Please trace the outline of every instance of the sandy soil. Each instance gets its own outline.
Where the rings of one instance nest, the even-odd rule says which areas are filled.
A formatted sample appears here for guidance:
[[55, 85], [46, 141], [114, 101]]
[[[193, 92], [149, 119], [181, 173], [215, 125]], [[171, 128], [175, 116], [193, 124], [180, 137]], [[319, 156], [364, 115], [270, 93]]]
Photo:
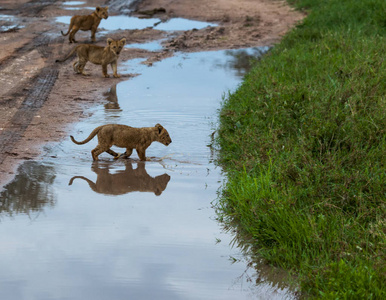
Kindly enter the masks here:
[[[119, 79], [101, 77], [101, 66], [90, 64], [86, 66], [89, 77], [74, 74], [71, 62], [59, 64], [54, 61], [68, 52], [74, 45], [68, 43], [67, 37], [61, 36], [60, 31], [68, 29], [53, 19], [57, 16], [80, 14], [90, 14], [89, 10], [70, 11], [63, 8], [62, 1], [50, 0], [3, 0], [0, 7], [0, 15], [8, 15], [14, 18], [0, 18], [0, 171], [0, 188], [13, 177], [17, 165], [23, 161], [37, 157], [45, 143], [67, 138], [72, 123], [83, 117], [87, 117], [86, 108], [105, 101], [105, 92], [113, 85], [121, 80], [128, 80], [137, 74], [126, 75]], [[141, 30], [98, 31], [96, 35], [98, 45], [104, 45], [107, 37], [118, 38], [126, 37], [128, 43], [140, 43], [154, 40], [165, 39], [162, 51], [154, 52], [138, 49], [126, 49], [121, 53], [120, 61], [136, 58], [146, 58], [146, 63], [149, 67], [154, 62], [173, 55], [174, 51], [184, 51], [188, 52], [273, 45], [291, 28], [302, 19], [303, 15], [289, 8], [283, 1], [265, 0], [197, 0], [193, 1], [177, 0], [150, 0], [136, 1], [129, 6], [122, 0], [109, 1], [87, 0], [83, 7], [109, 6], [110, 15], [129, 14], [140, 17], [149, 16], [166, 20], [176, 17], [218, 23], [217, 27], [177, 32], [165, 32], [148, 28]], [[79, 42], [90, 42], [90, 32], [78, 32], [76, 37]], [[122, 70], [118, 61], [118, 71]]]

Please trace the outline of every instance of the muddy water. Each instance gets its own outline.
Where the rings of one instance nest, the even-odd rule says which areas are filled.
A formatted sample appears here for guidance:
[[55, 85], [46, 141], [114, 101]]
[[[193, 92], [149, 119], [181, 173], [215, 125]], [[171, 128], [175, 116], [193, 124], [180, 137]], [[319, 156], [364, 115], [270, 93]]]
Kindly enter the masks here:
[[[247, 267], [247, 260], [239, 249], [230, 247], [232, 237], [224, 233], [216, 221], [211, 202], [215, 200], [223, 178], [220, 169], [213, 164], [214, 154], [209, 146], [218, 108], [223, 94], [236, 88], [248, 66], [245, 62], [248, 54], [255, 54], [267, 49], [248, 49], [250, 50], [206, 52], [193, 54], [180, 54], [147, 67], [138, 59], [119, 64], [119, 72], [141, 74], [114, 86], [104, 92], [106, 102], [89, 110], [90, 117], [73, 126], [70, 133], [80, 140], [85, 138], [96, 126], [109, 123], [124, 123], [135, 127], [152, 126], [159, 122], [170, 132], [173, 142], [167, 147], [156, 142], [148, 148], [147, 154], [152, 161], [140, 163], [135, 152], [131, 159], [115, 160], [105, 152], [98, 163], [92, 163], [90, 151], [96, 146], [96, 139], [82, 146], [76, 145], [68, 140], [44, 146], [44, 153], [37, 161], [28, 161], [21, 165], [15, 178], [0, 193], [0, 299], [212, 299], [282, 299], [289, 296], [287, 288], [281, 288], [278, 282], [264, 282], [256, 284], [260, 275]], [[119, 153], [121, 148], [112, 148]]]

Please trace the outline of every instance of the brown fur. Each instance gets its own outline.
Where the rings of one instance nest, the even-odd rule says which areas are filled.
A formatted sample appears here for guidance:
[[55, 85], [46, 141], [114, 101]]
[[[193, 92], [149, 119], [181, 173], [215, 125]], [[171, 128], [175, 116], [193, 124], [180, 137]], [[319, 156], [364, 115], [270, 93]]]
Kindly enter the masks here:
[[138, 155], [141, 161], [145, 161], [148, 160], [145, 155], [146, 149], [150, 146], [152, 142], [157, 141], [167, 146], [172, 142], [172, 141], [166, 129], [159, 124], [157, 124], [153, 127], [134, 128], [126, 125], [114, 124], [110, 124], [106, 125], [103, 125], [96, 128], [92, 131], [88, 138], [80, 142], [76, 141], [73, 136], [70, 136], [73, 142], [79, 145], [87, 143], [96, 135], [98, 136], [98, 145], [91, 152], [94, 161], [97, 161], [100, 154], [106, 152], [118, 159], [118, 154], [110, 149], [113, 145], [122, 148], [126, 148], [125, 156], [129, 158], [132, 153], [133, 149], [136, 149]]
[[95, 34], [100, 23], [102, 18], [107, 20], [108, 16], [108, 7], [99, 7], [99, 5], [91, 15], [76, 15], [72, 17], [70, 23], [69, 27], [68, 32], [64, 34], [61, 30], [62, 35], [66, 37], [69, 33], [69, 42], [72, 43], [72, 42], [76, 43], [75, 34], [80, 30], [84, 31], [91, 30], [91, 38], [94, 43], [95, 41]]
[[125, 37], [120, 40], [113, 40], [109, 37], [107, 40], [107, 46], [103, 47], [95, 45], [85, 44], [81, 44], [75, 47], [68, 53], [66, 57], [62, 59], [56, 60], [56, 62], [63, 62], [70, 58], [76, 52], [78, 57], [78, 61], [73, 64], [74, 71], [79, 74], [87, 76], [88, 74], [84, 72], [84, 68], [87, 62], [89, 61], [97, 65], [102, 65], [102, 72], [104, 77], [108, 78], [109, 76], [107, 73], [107, 66], [110, 64], [113, 70], [113, 75], [116, 79], [120, 77], [117, 73], [117, 62], [119, 55], [123, 48], [126, 42]]
[[132, 192], [152, 192], [158, 196], [165, 190], [170, 179], [170, 177], [167, 173], [152, 178], [146, 171], [144, 162], [138, 162], [136, 169], [133, 169], [132, 163], [128, 160], [124, 162], [126, 166], [125, 170], [121, 170], [112, 174], [108, 168], [100, 168], [97, 164], [93, 164], [92, 171], [97, 174], [97, 178], [95, 182], [83, 176], [73, 176], [68, 184], [71, 185], [75, 179], [82, 179], [86, 181], [94, 192], [110, 195], [120, 195]]

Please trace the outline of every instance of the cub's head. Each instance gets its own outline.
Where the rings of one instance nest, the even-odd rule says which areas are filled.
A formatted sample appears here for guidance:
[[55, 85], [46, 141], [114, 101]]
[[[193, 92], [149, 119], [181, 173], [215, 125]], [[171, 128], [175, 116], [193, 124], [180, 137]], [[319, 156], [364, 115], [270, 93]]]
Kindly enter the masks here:
[[165, 174], [155, 177], [154, 182], [155, 180], [154, 194], [157, 196], [161, 195], [164, 190], [165, 190], [170, 179], [170, 177], [169, 175], [165, 173]]
[[166, 146], [168, 146], [172, 141], [167, 130], [161, 125], [160, 124], [156, 124], [155, 127], [157, 131], [158, 135], [158, 141]]
[[108, 17], [108, 7], [101, 7], [97, 6], [95, 11], [96, 15], [100, 18], [107, 19]]
[[110, 49], [114, 54], [119, 55], [122, 50], [124, 45], [125, 45], [126, 41], [125, 37], [120, 40], [114, 40], [110, 38], [108, 38], [107, 41], [107, 43]]

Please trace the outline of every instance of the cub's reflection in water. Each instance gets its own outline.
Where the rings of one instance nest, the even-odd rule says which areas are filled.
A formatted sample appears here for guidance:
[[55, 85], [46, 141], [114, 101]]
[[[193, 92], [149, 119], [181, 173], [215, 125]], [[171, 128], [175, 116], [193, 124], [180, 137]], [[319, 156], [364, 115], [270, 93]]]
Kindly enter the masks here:
[[116, 171], [115, 173], [110, 173], [110, 164], [94, 162], [92, 166], [91, 170], [97, 174], [97, 179], [95, 183], [84, 176], [73, 176], [69, 182], [70, 186], [75, 179], [82, 179], [88, 182], [91, 189], [95, 192], [110, 195], [120, 195], [132, 192], [152, 192], [158, 196], [165, 190], [170, 179], [170, 177], [167, 173], [152, 178], [146, 171], [144, 162], [139, 161], [135, 170], [130, 160], [125, 160], [125, 169]]
[[109, 90], [103, 94], [108, 102], [104, 105], [105, 109], [109, 110], [110, 109], [119, 110], [121, 111], [118, 101], [117, 93], [116, 89], [116, 85], [113, 85]]

